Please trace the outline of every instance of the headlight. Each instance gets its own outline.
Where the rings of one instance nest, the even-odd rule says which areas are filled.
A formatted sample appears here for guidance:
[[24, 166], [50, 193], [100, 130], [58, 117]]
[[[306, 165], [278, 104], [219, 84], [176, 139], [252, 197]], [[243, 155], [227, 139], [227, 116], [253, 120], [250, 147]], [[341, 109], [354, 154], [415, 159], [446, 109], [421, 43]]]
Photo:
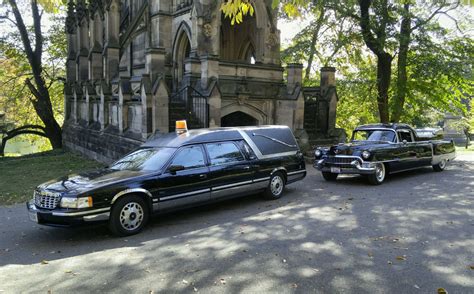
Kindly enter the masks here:
[[315, 151], [315, 155], [316, 157], [320, 157], [322, 155], [322, 151], [320, 149], [316, 149]]
[[371, 155], [372, 154], [368, 151], [366, 150], [362, 152], [362, 158], [368, 160]]
[[76, 209], [81, 208], [87, 208], [92, 207], [93, 204], [92, 197], [88, 196], [90, 197], [82, 197], [78, 198], [64, 197], [61, 199], [60, 206], [63, 208], [72, 208]]

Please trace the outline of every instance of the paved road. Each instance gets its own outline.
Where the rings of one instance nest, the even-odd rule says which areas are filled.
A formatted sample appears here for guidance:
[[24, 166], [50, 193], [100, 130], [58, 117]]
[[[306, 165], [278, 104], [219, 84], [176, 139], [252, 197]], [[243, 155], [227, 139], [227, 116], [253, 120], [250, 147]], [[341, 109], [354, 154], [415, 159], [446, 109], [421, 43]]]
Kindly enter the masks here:
[[157, 218], [139, 235], [123, 239], [111, 237], [105, 227], [62, 229], [38, 226], [29, 222], [23, 205], [0, 208], [0, 293], [39, 292], [67, 293], [108, 291], [146, 293], [152, 292], [205, 293], [269, 292], [288, 293], [436, 293], [438, 288], [444, 288], [450, 293], [474, 293], [474, 240], [474, 156], [462, 156], [443, 173], [435, 173], [429, 168], [392, 176], [380, 187], [369, 186], [363, 177], [345, 177], [334, 183], [328, 183], [309, 166], [309, 176], [305, 180], [288, 187], [285, 196], [278, 201], [268, 202], [254, 196]]

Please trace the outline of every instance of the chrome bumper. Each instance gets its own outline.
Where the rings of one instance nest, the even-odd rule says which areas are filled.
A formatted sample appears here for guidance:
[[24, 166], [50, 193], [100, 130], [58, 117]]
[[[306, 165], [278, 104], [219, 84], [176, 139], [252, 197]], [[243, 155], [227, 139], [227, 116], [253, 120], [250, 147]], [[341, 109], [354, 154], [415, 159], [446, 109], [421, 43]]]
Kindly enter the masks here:
[[33, 201], [30, 201], [26, 203], [30, 219], [40, 224], [51, 225], [70, 225], [88, 222], [101, 221], [105, 221], [109, 219], [110, 215], [110, 208], [104, 208], [94, 209], [79, 211], [55, 210], [48, 210], [37, 208]]
[[[354, 158], [354, 160], [349, 163], [340, 164], [331, 162], [327, 162], [325, 158], [315, 160], [315, 161], [313, 166], [318, 170], [325, 172], [330, 172], [344, 174], [375, 174], [375, 164], [370, 162], [366, 162], [359, 158]], [[335, 172], [336, 169], [340, 170]]]

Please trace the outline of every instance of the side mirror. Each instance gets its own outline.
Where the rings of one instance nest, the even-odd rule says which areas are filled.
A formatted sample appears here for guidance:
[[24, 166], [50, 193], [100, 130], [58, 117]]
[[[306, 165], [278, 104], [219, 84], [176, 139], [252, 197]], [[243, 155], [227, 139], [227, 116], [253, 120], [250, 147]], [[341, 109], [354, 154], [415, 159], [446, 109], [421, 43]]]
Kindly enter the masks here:
[[407, 144], [407, 140], [403, 140], [402, 142], [403, 144]]
[[168, 171], [172, 174], [176, 174], [177, 171], [180, 171], [185, 169], [183, 165], [171, 165], [168, 169]]

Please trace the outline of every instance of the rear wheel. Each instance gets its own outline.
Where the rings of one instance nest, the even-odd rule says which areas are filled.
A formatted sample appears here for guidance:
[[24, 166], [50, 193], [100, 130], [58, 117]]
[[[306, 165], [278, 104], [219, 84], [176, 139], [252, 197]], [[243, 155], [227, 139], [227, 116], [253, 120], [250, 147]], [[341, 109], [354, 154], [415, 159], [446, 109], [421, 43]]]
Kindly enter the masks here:
[[328, 172], [322, 172], [323, 178], [327, 181], [335, 181], [337, 179], [338, 175], [339, 174]]
[[149, 218], [149, 211], [146, 202], [140, 197], [136, 195], [130, 195], [119, 198], [112, 208], [109, 223], [109, 228], [114, 235], [121, 236], [127, 236], [139, 233], [147, 223]]
[[432, 166], [434, 170], [434, 171], [439, 172], [443, 171], [446, 168], [447, 162], [446, 160], [443, 160], [437, 164]]
[[368, 175], [368, 179], [371, 184], [374, 185], [378, 185], [382, 184], [385, 179], [386, 175], [386, 169], [384, 164], [382, 163], [380, 163], [376, 165], [375, 172], [374, 174]]
[[269, 185], [265, 191], [263, 195], [265, 199], [272, 200], [278, 199], [282, 196], [285, 185], [285, 178], [282, 172], [276, 172], [271, 176]]

